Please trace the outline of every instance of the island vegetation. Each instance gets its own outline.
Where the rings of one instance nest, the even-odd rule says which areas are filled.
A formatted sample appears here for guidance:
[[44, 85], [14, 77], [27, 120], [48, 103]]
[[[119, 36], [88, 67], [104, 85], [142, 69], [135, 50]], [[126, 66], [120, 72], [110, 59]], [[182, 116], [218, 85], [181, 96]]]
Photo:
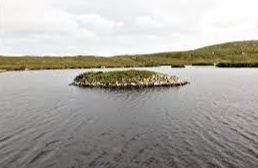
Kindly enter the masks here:
[[211, 65], [215, 64], [219, 67], [258, 67], [258, 41], [243, 41], [239, 42], [233, 42], [210, 46], [194, 50], [179, 52], [168, 52], [151, 54], [135, 55], [124, 55], [109, 57], [83, 56], [74, 56], [54, 57], [46, 56], [42, 57], [30, 56], [19, 57], [11, 56], [13, 57], [0, 56], [0, 69], [7, 70], [28, 70], [51, 69], [68, 69], [89, 68], [112, 67], [138, 67], [157, 66], [168, 65], [173, 67], [185, 65], [196, 65], [200, 66], [207, 65]]
[[185, 81], [184, 81], [178, 77], [162, 73], [150, 71], [142, 70], [127, 70], [123, 71], [115, 71], [101, 72], [103, 71], [97, 72], [88, 72], [81, 74], [76, 77], [75, 78], [72, 84], [77, 86], [84, 87], [91, 87], [112, 88], [136, 88], [149, 87], [170, 86], [179, 86], [184, 85], [189, 83]]

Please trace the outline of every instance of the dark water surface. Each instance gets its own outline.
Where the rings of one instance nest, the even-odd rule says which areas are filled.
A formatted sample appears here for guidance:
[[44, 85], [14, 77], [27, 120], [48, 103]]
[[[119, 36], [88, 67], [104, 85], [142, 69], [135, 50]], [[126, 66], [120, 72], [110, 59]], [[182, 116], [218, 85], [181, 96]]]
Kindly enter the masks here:
[[219, 69], [211, 67], [188, 67], [184, 69], [172, 69], [168, 67], [150, 68], [151, 69], [179, 75], [192, 83], [184, 87], [174, 88], [164, 88], [129, 90], [84, 89], [68, 85], [76, 75], [86, 70], [68, 70], [13, 72], [0, 73], [0, 168], [76, 168], [97, 167], [160, 168], [158, 167], [201, 168], [258, 168], [258, 69]]

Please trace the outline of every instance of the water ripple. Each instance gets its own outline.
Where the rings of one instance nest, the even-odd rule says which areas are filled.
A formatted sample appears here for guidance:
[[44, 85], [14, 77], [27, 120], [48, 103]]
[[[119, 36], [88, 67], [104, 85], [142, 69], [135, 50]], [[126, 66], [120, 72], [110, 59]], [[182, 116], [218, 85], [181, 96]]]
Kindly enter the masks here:
[[[0, 74], [0, 86], [1, 90], [0, 99], [0, 168], [44, 168], [117, 167], [132, 167], [197, 168], [217, 167], [222, 168], [258, 168], [258, 112], [257, 95], [258, 87], [258, 70], [252, 69], [239, 70], [231, 69], [201, 68], [172, 69], [168, 67], [158, 67], [149, 69], [167, 72], [171, 74], [175, 73], [190, 80], [191, 84], [185, 87], [173, 88], [111, 90], [95, 89], [83, 89], [68, 85], [76, 74], [83, 72], [85, 70], [53, 71], [13, 72]], [[229, 75], [232, 80], [227, 80]]]

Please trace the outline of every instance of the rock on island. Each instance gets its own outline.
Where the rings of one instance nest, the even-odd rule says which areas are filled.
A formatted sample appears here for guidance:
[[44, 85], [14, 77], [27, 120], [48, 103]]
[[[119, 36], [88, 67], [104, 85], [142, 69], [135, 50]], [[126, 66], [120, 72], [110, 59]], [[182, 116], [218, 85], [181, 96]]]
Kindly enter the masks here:
[[148, 87], [169, 86], [181, 86], [187, 84], [189, 83], [185, 81], [184, 81], [178, 77], [167, 74], [157, 72], [138, 70], [127, 70], [123, 71], [119, 71], [97, 72], [89, 72], [83, 73], [77, 76], [74, 80], [72, 84], [73, 85], [81, 87], [91, 87], [112, 88], [127, 88]]

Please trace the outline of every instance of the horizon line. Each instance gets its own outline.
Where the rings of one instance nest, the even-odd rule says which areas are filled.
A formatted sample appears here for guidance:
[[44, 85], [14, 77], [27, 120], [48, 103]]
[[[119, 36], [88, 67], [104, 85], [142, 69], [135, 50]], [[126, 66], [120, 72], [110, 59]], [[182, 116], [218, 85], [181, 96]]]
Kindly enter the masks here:
[[135, 54], [131, 53], [123, 54], [105, 55], [91, 54], [86, 54], [62, 55], [52, 54], [47, 55], [47, 54], [42, 55], [38, 55], [26, 54], [16, 55], [8, 54], [2, 55], [0, 52], [0, 57], [81, 57], [79, 56], [84, 57], [110, 57], [127, 56], [136, 56], [147, 55], [160, 54], [169, 53], [186, 52], [193, 51], [204, 48], [209, 47], [220, 45], [228, 44], [233, 43], [249, 42], [253, 42], [258, 41], [258, 40], [253, 39], [251, 40], [239, 40], [229, 41], [218, 43], [208, 44], [201, 47], [197, 47], [192, 49], [179, 50], [169, 51], [171, 50], [166, 51], [162, 51], [141, 53]]

